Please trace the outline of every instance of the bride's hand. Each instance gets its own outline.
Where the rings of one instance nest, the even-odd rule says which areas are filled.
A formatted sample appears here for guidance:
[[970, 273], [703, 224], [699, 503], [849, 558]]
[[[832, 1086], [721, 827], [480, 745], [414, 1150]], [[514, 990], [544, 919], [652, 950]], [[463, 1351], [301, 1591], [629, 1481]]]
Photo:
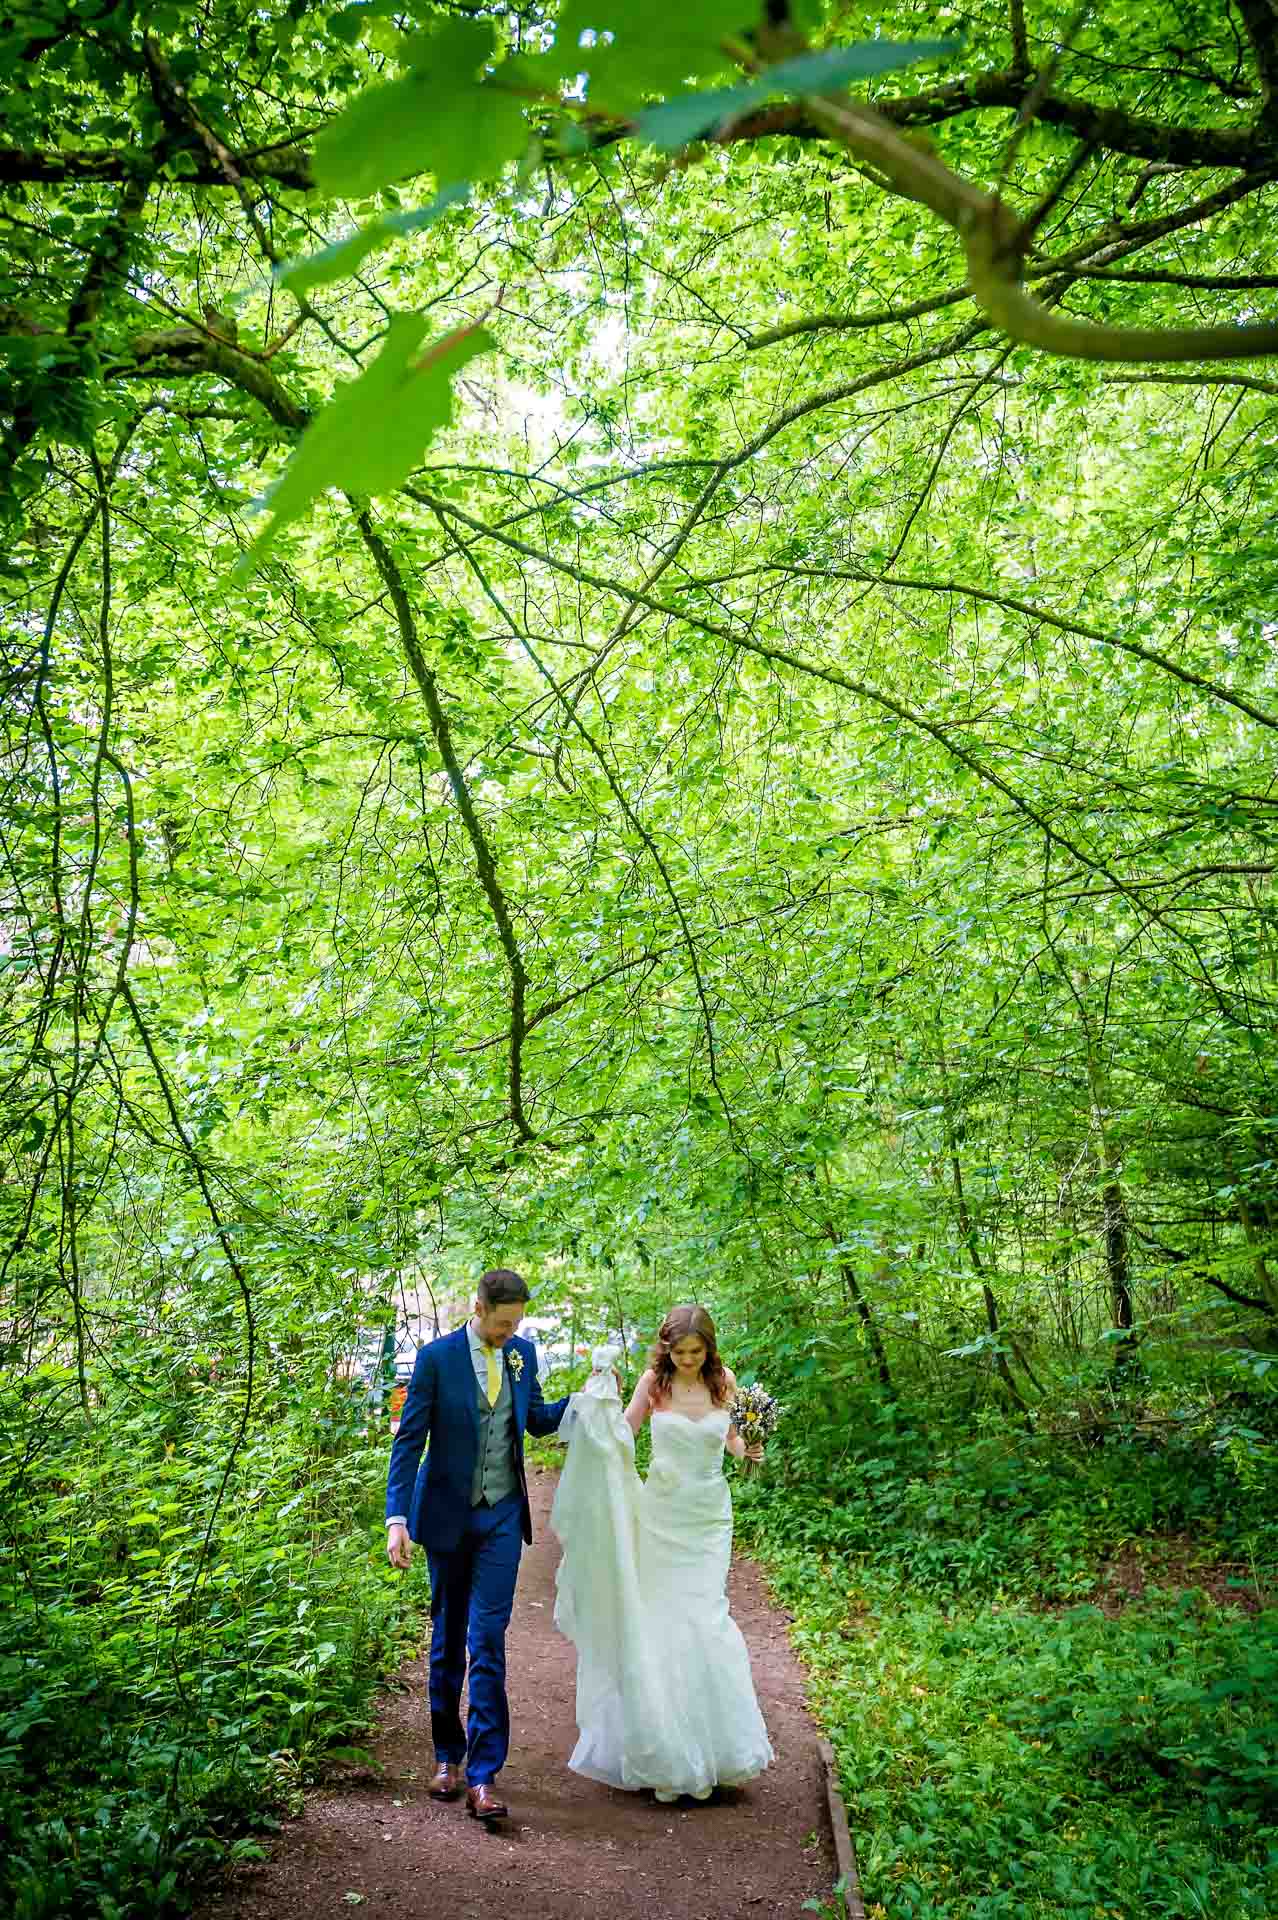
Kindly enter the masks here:
[[745, 1447], [743, 1457], [747, 1460], [757, 1464], [762, 1462], [764, 1458], [764, 1448], [761, 1442]]

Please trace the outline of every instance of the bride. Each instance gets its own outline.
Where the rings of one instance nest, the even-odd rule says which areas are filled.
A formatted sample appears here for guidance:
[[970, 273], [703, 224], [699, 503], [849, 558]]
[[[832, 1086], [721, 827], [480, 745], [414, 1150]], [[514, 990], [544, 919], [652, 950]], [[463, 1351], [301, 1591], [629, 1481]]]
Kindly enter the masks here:
[[[591, 1380], [571, 1398], [561, 1431], [569, 1446], [550, 1519], [564, 1552], [557, 1575], [556, 1625], [576, 1645], [578, 1741], [568, 1765], [587, 1777], [624, 1789], [652, 1788], [663, 1803], [686, 1793], [705, 1800], [716, 1785], [738, 1786], [762, 1771], [774, 1757], [753, 1687], [746, 1645], [727, 1608], [726, 1585], [732, 1538], [732, 1509], [722, 1466], [723, 1449], [758, 1460], [763, 1448], [747, 1446], [729, 1422], [728, 1404], [737, 1383], [718, 1355], [713, 1323], [702, 1307], [681, 1306], [663, 1321], [647, 1369], [623, 1415], [614, 1369], [617, 1348], [596, 1349]], [[651, 1423], [651, 1465], [646, 1482], [638, 1480], [633, 1439], [646, 1417]]]

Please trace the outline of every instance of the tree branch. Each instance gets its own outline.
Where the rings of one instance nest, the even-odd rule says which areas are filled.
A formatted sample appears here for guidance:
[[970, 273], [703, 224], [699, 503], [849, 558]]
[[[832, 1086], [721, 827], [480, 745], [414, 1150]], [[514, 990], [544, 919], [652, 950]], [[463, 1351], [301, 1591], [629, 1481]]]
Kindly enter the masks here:
[[604, 593], [629, 600], [724, 641], [733, 647], [850, 693], [887, 712], [932, 740], [982, 782], [1000, 792], [1013, 808], [1036, 827], [1049, 844], [1053, 841], [1071, 855], [1083, 870], [1101, 875], [1122, 895], [1161, 924], [1192, 953], [1201, 978], [1207, 982], [1219, 1004], [1224, 1004], [1214, 979], [1188, 936], [1147, 903], [1101, 860], [1079, 847], [1006, 781], [953, 738], [952, 730], [907, 706], [882, 689], [783, 647], [770, 647], [746, 631], [717, 622], [639, 590], [600, 577], [477, 520], [452, 504], [407, 483], [402, 490], [434, 511]]
[[310, 412], [293, 399], [281, 382], [260, 360], [217, 335], [191, 326], [156, 330], [137, 335], [125, 346], [133, 359], [116, 361], [105, 369], [107, 379], [153, 379], [165, 381], [207, 375], [217, 376], [255, 398], [278, 424], [290, 432], [300, 432], [309, 422]]
[[926, 206], [955, 230], [963, 244], [973, 300], [989, 321], [1015, 341], [1070, 358], [1140, 362], [1228, 359], [1278, 353], [1278, 323], [1177, 329], [1111, 326], [1055, 313], [1020, 284], [1027, 231], [1002, 201], [965, 181], [935, 155], [912, 146], [879, 112], [842, 97], [808, 96], [806, 109], [828, 134], [859, 159], [873, 164], [897, 192]]
[[[64, 149], [0, 147], [0, 185], [87, 183], [119, 184], [132, 178], [147, 159], [132, 149]], [[232, 156], [240, 175], [302, 191], [313, 191], [315, 186], [309, 155], [295, 146], [286, 146], [267, 153]], [[225, 187], [231, 184], [220, 164], [204, 155], [191, 171], [181, 173], [182, 185]]]
[[746, 350], [754, 350], [801, 335], [814, 332], [869, 329], [906, 322], [971, 298], [970, 289], [965, 285], [934, 296], [926, 297], [904, 307], [860, 314], [824, 314], [797, 319], [748, 338], [745, 342]]
[[680, 927], [694, 983], [707, 1042], [708, 1075], [718, 1097], [733, 1145], [742, 1148], [732, 1108], [721, 1083], [715, 1026], [695, 940], [680, 893], [656, 841], [626, 795], [603, 747], [582, 721], [576, 700], [557, 682], [489, 582], [473, 553], [437, 511], [435, 515], [447, 536], [476, 577], [484, 593], [521, 642], [533, 664], [594, 757], [624, 818], [643, 844], [660, 877]]
[[1255, 57], [1261, 92], [1260, 123], [1268, 128], [1271, 138], [1278, 132], [1275, 122], [1278, 117], [1278, 0], [1234, 0]]
[[397, 564], [387, 544], [373, 526], [367, 509], [357, 509], [352, 501], [360, 534], [387, 588], [396, 614], [403, 650], [426, 707], [432, 733], [475, 856], [478, 876], [497, 928], [511, 982], [509, 1089], [509, 1115], [521, 1142], [535, 1139], [524, 1109], [522, 1051], [527, 1029], [527, 997], [528, 977], [494, 859], [458, 757], [436, 679], [422, 651], [414, 614]]
[[[1230, 705], [1267, 728], [1278, 730], [1278, 715], [1182, 666], [1165, 655], [1007, 594], [961, 582], [929, 580], [855, 568], [810, 568], [779, 563], [764, 563], [754, 571], [778, 572], [812, 580], [846, 579], [887, 588], [966, 598], [1012, 611], [1039, 624], [1133, 655], [1202, 693]], [[1198, 383], [1211, 375], [1111, 375], [1115, 383], [1182, 380]], [[1262, 390], [1278, 393], [1278, 386], [1266, 387], [1243, 376], [1215, 376], [1223, 382], [1262, 386]], [[702, 588], [742, 574], [694, 580], [691, 584]]]
[[1219, 275], [1182, 273], [1170, 270], [1148, 269], [1127, 270], [1101, 267], [1089, 268], [1081, 267], [1073, 270], [1073, 278], [1136, 284], [1167, 285], [1191, 290], [1214, 291], [1245, 291], [1278, 289], [1278, 275], [1223, 274]]
[[[1112, 106], [1100, 106], [1067, 94], [1048, 92], [1034, 103], [1033, 120], [1064, 128], [1102, 149], [1150, 161], [1170, 161], [1181, 167], [1254, 168], [1270, 165], [1278, 156], [1273, 137], [1262, 128], [1202, 128], [1171, 125]], [[1009, 69], [942, 84], [917, 95], [876, 99], [872, 112], [896, 129], [936, 125], [968, 112], [1002, 108], [1018, 112], [1026, 107], [1036, 83], [1034, 75]], [[823, 125], [810, 100], [781, 103], [735, 122], [726, 138], [733, 140], [780, 136], [808, 140], [824, 137]]]
[[1268, 1300], [1241, 1292], [1210, 1271], [1200, 1255], [1190, 1254], [1174, 1248], [1148, 1231], [1133, 1223], [1133, 1230], [1137, 1238], [1156, 1249], [1177, 1266], [1185, 1265], [1189, 1276], [1215, 1288], [1236, 1304], [1261, 1311], [1273, 1317], [1275, 1310]]
[[1127, 385], [1137, 384], [1206, 385], [1233, 386], [1272, 397], [1278, 397], [1278, 383], [1243, 374], [1229, 374], [1206, 370], [1200, 373], [1182, 373], [1160, 372], [1109, 374], [1102, 376], [1102, 384]]

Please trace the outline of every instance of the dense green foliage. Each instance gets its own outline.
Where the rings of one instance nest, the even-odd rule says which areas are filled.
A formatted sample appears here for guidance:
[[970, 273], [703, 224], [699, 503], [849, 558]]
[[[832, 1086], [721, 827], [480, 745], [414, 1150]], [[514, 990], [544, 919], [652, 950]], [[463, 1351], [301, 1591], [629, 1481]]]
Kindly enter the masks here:
[[820, 1675], [874, 1899], [894, 1913], [1260, 1913], [1272, 1902], [1274, 1617], [1173, 1599], [1093, 1614], [1101, 1555], [1185, 1541], [1255, 1598], [1275, 1590], [1278, 1169], [1276, 673], [1278, 26], [1270, 0], [768, 6], [347, 4], [25, 0], [0, 19], [0, 597], [4, 598], [0, 954], [0, 1813], [26, 1836], [0, 1867], [23, 1914], [156, 1912], [357, 1729], [422, 1599], [389, 1579], [376, 1525], [386, 1446], [348, 1380], [358, 1340], [495, 1257], [530, 1269], [541, 1306], [636, 1339], [690, 1294], [721, 1313], [729, 1360], [786, 1400], [775, 1465], [741, 1503]]
[[[1207, 1911], [1235, 1920], [1272, 1913], [1278, 1892], [1278, 1608], [1256, 1611], [1274, 1581], [1273, 1493], [1182, 1419], [1156, 1431], [1121, 1424], [1099, 1449], [935, 1409], [926, 1427], [892, 1415], [800, 1422], [774, 1472], [737, 1492], [738, 1530], [765, 1559], [777, 1598], [794, 1613], [796, 1642], [813, 1675], [813, 1695], [836, 1748], [870, 1911], [877, 1916], [1187, 1916]], [[1144, 1595], [1131, 1600], [1103, 1574], [1130, 1545], [1149, 1572]]]
[[7, 1545], [5, 1609], [0, 1624], [0, 1820], [9, 1836], [0, 1877], [6, 1911], [28, 1920], [74, 1911], [106, 1915], [166, 1911], [208, 1861], [254, 1856], [251, 1830], [277, 1824], [323, 1756], [347, 1753], [366, 1728], [374, 1684], [421, 1626], [424, 1581], [414, 1574], [406, 1586], [375, 1549], [384, 1487], [385, 1450], [367, 1445], [362, 1401], [326, 1388], [312, 1349], [275, 1378], [271, 1412], [239, 1446], [224, 1490], [239, 1410], [214, 1379], [189, 1320], [178, 1333], [174, 1316], [167, 1327], [140, 1325], [117, 1335], [95, 1393], [97, 1432], [87, 1446], [62, 1413], [75, 1374], [46, 1363], [5, 1394], [5, 1430], [28, 1467]]

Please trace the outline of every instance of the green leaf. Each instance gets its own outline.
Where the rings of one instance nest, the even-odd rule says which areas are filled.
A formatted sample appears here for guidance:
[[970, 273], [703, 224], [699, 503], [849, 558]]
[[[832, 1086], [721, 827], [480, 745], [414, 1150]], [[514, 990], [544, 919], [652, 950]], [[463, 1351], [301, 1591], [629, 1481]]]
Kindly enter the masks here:
[[710, 89], [695, 94], [683, 95], [642, 112], [635, 121], [635, 134], [642, 140], [663, 150], [673, 150], [688, 144], [719, 125], [744, 111], [754, 103], [755, 87]]
[[341, 240], [315, 253], [283, 264], [276, 271], [280, 283], [294, 293], [303, 293], [354, 273], [367, 256], [403, 234], [423, 229], [435, 223], [451, 208], [465, 202], [470, 193], [466, 183], [455, 183], [441, 191], [430, 204], [422, 208], [377, 217]]
[[361, 5], [351, 5], [328, 17], [328, 29], [340, 43], [353, 46], [360, 38], [371, 17], [369, 9]]
[[315, 143], [314, 170], [320, 189], [336, 196], [357, 197], [369, 194], [391, 182], [423, 172], [433, 172], [438, 180], [457, 181], [491, 177], [522, 151], [528, 138], [520, 101], [497, 85], [477, 78], [492, 54], [493, 30], [490, 24], [454, 19], [435, 34], [419, 36], [411, 45], [411, 68], [403, 78], [369, 88], [354, 98]]
[[825, 91], [841, 86], [847, 81], [897, 69], [929, 59], [945, 58], [962, 50], [963, 42], [958, 37], [949, 39], [899, 43], [888, 40], [861, 41], [850, 46], [796, 56], [769, 69], [756, 84], [766, 94], [781, 92], [789, 95]]
[[717, 126], [766, 104], [771, 99], [834, 89], [850, 78], [884, 72], [957, 51], [962, 42], [950, 40], [909, 43], [870, 41], [824, 53], [801, 56], [770, 69], [759, 80], [741, 86], [681, 96], [641, 112], [634, 125], [638, 137], [664, 150], [681, 147]]
[[[588, 73], [592, 104], [620, 109], [639, 104], [646, 95], [671, 92], [692, 80], [722, 71], [732, 63], [720, 45], [726, 38], [739, 37], [751, 23], [751, 9], [738, 0], [687, 0], [687, 4], [671, 9], [653, 7], [650, 0], [569, 0], [558, 22], [554, 56], [562, 74]], [[584, 34], [614, 36], [610, 42], [580, 45]]]
[[236, 572], [244, 578], [279, 531], [306, 512], [319, 495], [332, 486], [369, 497], [395, 489], [417, 465], [434, 434], [452, 419], [452, 377], [474, 358], [492, 349], [492, 337], [477, 324], [458, 329], [419, 354], [428, 319], [420, 314], [394, 315], [378, 357], [356, 380], [343, 387], [305, 433], [293, 457], [265, 501], [272, 511], [272, 521]]

